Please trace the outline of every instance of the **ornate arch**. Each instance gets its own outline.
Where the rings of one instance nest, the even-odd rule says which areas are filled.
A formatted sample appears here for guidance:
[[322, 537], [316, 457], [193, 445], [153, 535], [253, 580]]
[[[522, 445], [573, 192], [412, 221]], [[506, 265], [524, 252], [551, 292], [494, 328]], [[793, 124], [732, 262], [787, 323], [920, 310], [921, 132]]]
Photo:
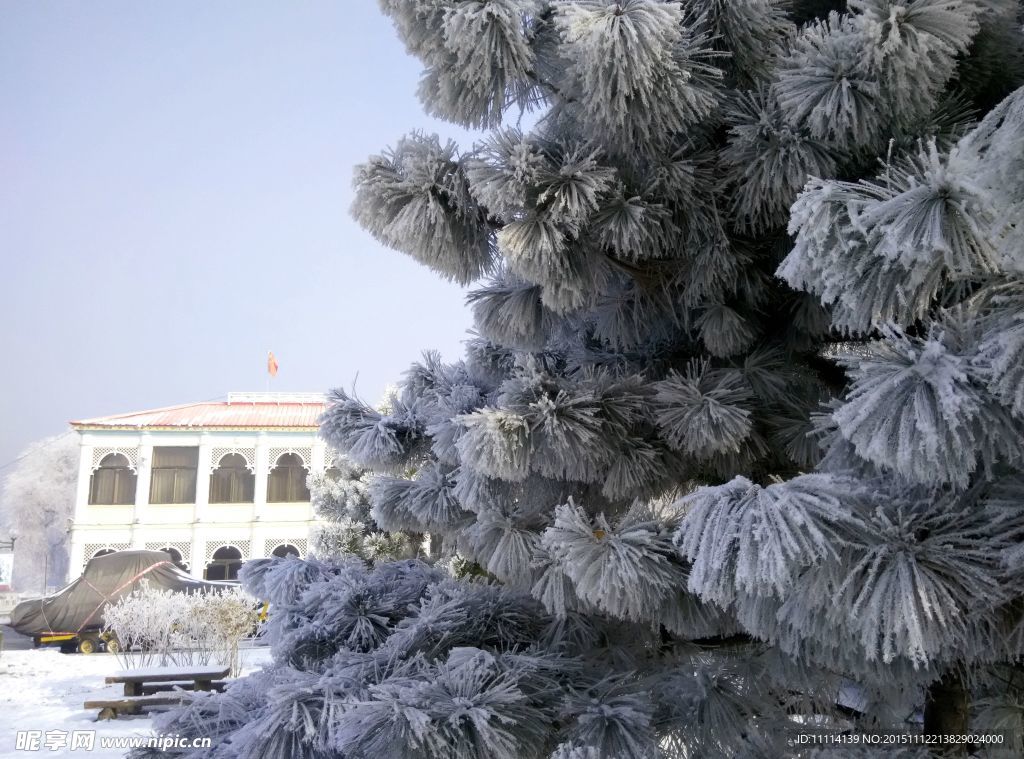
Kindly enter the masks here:
[[251, 540], [239, 540], [231, 538], [207, 538], [204, 555], [204, 565], [211, 563], [214, 552], [223, 547], [235, 547], [240, 553], [243, 561], [248, 560], [251, 556]]
[[246, 463], [246, 467], [250, 472], [255, 473], [255, 463], [256, 459], [254, 447], [243, 447], [231, 446], [229, 447], [213, 447], [211, 450], [211, 458], [210, 469], [211, 473], [219, 467], [222, 460], [226, 455], [236, 454], [243, 457]]
[[265, 548], [264, 552], [267, 557], [271, 557], [275, 549], [286, 545], [294, 547], [299, 553], [300, 558], [305, 556], [308, 550], [308, 538], [304, 537], [296, 537], [292, 538], [276, 538], [265, 543]]
[[118, 454], [125, 457], [128, 462], [128, 467], [133, 473], [137, 473], [139, 453], [139, 447], [97, 447], [92, 449], [92, 464], [91, 469], [94, 473], [101, 466], [103, 459], [112, 454]]
[[191, 568], [192, 563], [192, 545], [191, 541], [184, 541], [167, 540], [163, 541], [147, 541], [143, 546], [148, 550], [162, 550], [167, 547], [174, 548], [181, 556], [182, 563]]
[[129, 542], [99, 542], [95, 543], [87, 543], [83, 544], [83, 554], [82, 567], [83, 569], [90, 559], [94, 557], [97, 552], [104, 550], [116, 551], [125, 550], [131, 547]]
[[312, 446], [299, 446], [295, 447], [289, 446], [287, 447], [273, 447], [269, 448], [269, 458], [268, 465], [270, 469], [274, 468], [281, 457], [286, 454], [295, 454], [302, 460], [304, 468], [312, 472]]

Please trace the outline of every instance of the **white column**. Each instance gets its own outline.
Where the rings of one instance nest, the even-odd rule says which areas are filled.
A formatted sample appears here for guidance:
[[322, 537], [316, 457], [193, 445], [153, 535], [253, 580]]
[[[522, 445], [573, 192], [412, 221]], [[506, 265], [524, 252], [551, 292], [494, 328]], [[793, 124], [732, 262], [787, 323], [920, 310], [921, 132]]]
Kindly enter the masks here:
[[208, 433], [201, 433], [198, 454], [198, 465], [196, 485], [196, 494], [194, 514], [194, 521], [201, 523], [206, 521], [208, 513], [209, 495], [212, 460], [212, 450], [211, 439]]
[[264, 558], [267, 556], [266, 539], [263, 532], [260, 530], [258, 522], [253, 522], [250, 531], [250, 556], [246, 558]]
[[149, 497], [153, 452], [153, 445], [149, 434], [143, 432], [139, 440], [136, 495], [131, 524], [129, 526], [129, 544], [134, 548], [144, 547], [144, 536], [138, 528], [139, 525], [147, 521], [149, 510]]
[[269, 462], [269, 442], [265, 433], [260, 432], [255, 443], [255, 479], [253, 513], [254, 522], [262, 519], [266, 512], [268, 477], [272, 462]]
[[310, 474], [324, 472], [327, 467], [328, 450], [326, 444], [318, 440], [312, 444], [312, 457], [313, 461], [309, 463], [309, 468]]
[[82, 434], [78, 432], [80, 445], [80, 456], [76, 487], [75, 503], [73, 512], [70, 539], [69, 576], [76, 576], [84, 562], [84, 536], [81, 525], [90, 521], [88, 511], [88, 504], [92, 472], [93, 445], [87, 445]]
[[153, 445], [151, 437], [148, 433], [143, 433], [140, 438], [139, 444], [137, 474], [137, 486], [135, 504], [133, 511], [133, 523], [145, 522], [149, 506], [149, 497], [153, 451]]
[[80, 574], [85, 561], [84, 552], [85, 534], [81, 526], [90, 521], [88, 502], [91, 484], [93, 449], [93, 445], [87, 445], [82, 434], [78, 432], [80, 441], [80, 455], [78, 475], [76, 486], [76, 496], [71, 529], [68, 574], [64, 581], [69, 581]]
[[87, 521], [88, 503], [92, 472], [93, 446], [85, 444], [83, 435], [79, 434], [80, 444], [80, 456], [76, 488], [76, 497], [73, 518], [75, 523]]
[[206, 546], [206, 542], [199, 527], [193, 524], [192, 553], [192, 557], [189, 569], [192, 577], [202, 579], [205, 569], [206, 564], [205, 560]]
[[84, 537], [79, 533], [73, 533], [69, 560], [68, 575], [66, 582], [80, 575], [85, 563], [84, 550]]

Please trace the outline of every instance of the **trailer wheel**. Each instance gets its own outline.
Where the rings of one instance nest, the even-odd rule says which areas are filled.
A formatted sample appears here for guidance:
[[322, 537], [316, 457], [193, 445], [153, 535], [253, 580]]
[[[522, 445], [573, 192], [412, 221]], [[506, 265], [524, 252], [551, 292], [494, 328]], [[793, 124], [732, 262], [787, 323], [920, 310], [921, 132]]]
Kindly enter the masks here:
[[107, 652], [112, 654], [116, 654], [120, 652], [120, 648], [119, 643], [117, 639], [112, 637], [105, 641], [105, 647]]
[[93, 654], [97, 649], [97, 645], [94, 639], [86, 637], [80, 640], [78, 646], [78, 651], [83, 654]]

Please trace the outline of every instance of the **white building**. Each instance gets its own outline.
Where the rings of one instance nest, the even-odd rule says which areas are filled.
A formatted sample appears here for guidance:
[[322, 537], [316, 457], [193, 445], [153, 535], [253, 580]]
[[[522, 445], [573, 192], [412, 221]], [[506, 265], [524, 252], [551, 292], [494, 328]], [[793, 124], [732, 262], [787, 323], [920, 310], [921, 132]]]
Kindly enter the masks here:
[[71, 539], [70, 575], [76, 577], [90, 557], [133, 547], [166, 551], [195, 577], [232, 579], [244, 560], [288, 553], [306, 555], [312, 526], [318, 523], [312, 511], [305, 480], [308, 473], [325, 471], [331, 464], [329, 451], [317, 436], [318, 418], [325, 408], [321, 394], [270, 393], [230, 393], [227, 401], [204, 402], [72, 422], [81, 439], [81, 459]]

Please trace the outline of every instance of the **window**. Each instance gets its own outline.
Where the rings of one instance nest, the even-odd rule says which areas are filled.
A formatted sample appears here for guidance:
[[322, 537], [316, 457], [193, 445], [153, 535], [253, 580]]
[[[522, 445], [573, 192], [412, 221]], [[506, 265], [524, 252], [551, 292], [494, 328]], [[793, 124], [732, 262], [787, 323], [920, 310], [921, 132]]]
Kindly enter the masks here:
[[116, 453], [110, 453], [101, 460], [100, 465], [91, 475], [90, 483], [89, 504], [116, 505], [129, 505], [135, 502], [136, 485], [137, 479], [136, 475], [129, 467], [129, 461], [124, 455]]
[[233, 546], [222, 546], [215, 551], [212, 557], [212, 561], [206, 566], [204, 577], [208, 580], [236, 580], [242, 563], [241, 552]]
[[268, 480], [268, 502], [310, 502], [310, 494], [306, 485], [307, 471], [300, 456], [293, 453], [286, 453], [279, 457], [275, 467], [271, 470]]
[[273, 550], [272, 555], [279, 558], [285, 558], [289, 556], [299, 557], [299, 551], [295, 546], [288, 544], [283, 544], [278, 546]]
[[210, 481], [209, 503], [254, 503], [255, 475], [249, 471], [246, 460], [242, 455], [235, 453], [222, 456], [217, 469], [212, 473]]
[[198, 447], [154, 447], [150, 491], [150, 504], [178, 504], [195, 503], [197, 473]]
[[331, 466], [325, 470], [325, 478], [330, 481], [336, 482], [341, 479], [341, 470], [334, 466]]
[[175, 548], [171, 546], [167, 546], [160, 549], [163, 552], [167, 553], [172, 562], [178, 567], [184, 571], [188, 571], [188, 566], [184, 564], [182, 554]]

